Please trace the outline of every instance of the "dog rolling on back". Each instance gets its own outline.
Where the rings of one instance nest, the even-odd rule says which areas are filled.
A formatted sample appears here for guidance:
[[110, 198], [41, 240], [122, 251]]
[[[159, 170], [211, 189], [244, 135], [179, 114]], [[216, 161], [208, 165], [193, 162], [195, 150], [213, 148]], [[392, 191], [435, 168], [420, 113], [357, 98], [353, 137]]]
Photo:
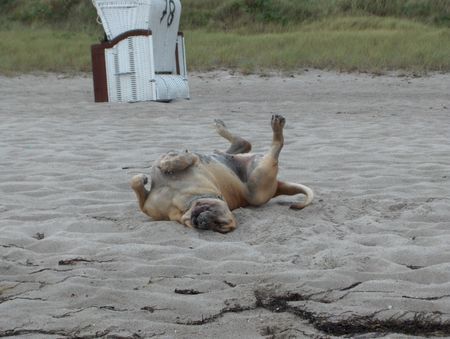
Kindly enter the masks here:
[[[216, 151], [211, 155], [204, 155], [188, 152], [170, 152], [162, 156], [153, 164], [150, 174], [150, 180], [143, 174], [137, 175], [132, 178], [131, 185], [136, 194], [140, 209], [155, 220], [171, 220], [176, 221], [186, 226], [201, 229], [208, 229], [223, 233], [230, 232], [236, 228], [236, 220], [231, 211], [239, 207], [252, 206], [259, 206], [280, 195], [293, 195], [302, 194], [306, 196], [303, 202], [293, 203], [290, 207], [294, 209], [301, 209], [307, 206], [312, 202], [314, 194], [309, 187], [299, 184], [285, 182], [277, 180], [279, 155], [284, 143], [283, 130], [286, 121], [281, 115], [273, 115], [271, 122], [273, 134], [271, 147], [267, 153], [262, 155], [250, 153], [251, 145], [248, 141], [231, 133], [222, 121], [216, 119], [215, 124], [217, 132], [231, 143], [227, 151]], [[149, 191], [145, 186], [149, 184]]]

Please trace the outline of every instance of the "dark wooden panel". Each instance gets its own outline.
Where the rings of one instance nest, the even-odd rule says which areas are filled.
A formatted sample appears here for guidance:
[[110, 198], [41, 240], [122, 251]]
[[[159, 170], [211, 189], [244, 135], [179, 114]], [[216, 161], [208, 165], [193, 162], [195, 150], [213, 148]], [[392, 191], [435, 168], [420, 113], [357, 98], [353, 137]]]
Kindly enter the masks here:
[[152, 34], [152, 32], [148, 30], [131, 30], [133, 31], [128, 31], [118, 36], [113, 40], [104, 42], [100, 44], [96, 44], [91, 46], [92, 69], [93, 74], [94, 94], [95, 102], [109, 102], [107, 80], [106, 68], [105, 53], [105, 49], [111, 48], [115, 45], [121, 41], [126, 39], [132, 36], [148, 36]]

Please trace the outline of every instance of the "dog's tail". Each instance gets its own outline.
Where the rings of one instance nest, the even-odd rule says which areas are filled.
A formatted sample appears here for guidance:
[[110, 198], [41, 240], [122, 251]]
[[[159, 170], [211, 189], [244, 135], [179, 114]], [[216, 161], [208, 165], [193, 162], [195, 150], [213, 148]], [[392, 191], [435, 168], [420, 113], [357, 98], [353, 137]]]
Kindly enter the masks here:
[[303, 194], [306, 196], [304, 201], [297, 203], [293, 203], [289, 208], [299, 210], [309, 205], [313, 201], [314, 197], [314, 193], [312, 189], [304, 185], [300, 184], [292, 183], [288, 183], [279, 181], [277, 189], [275, 196], [284, 195], [290, 195]]
[[142, 174], [138, 174], [140, 175], [135, 175], [132, 179], [130, 184], [135, 193], [138, 200], [139, 206], [142, 212], [147, 198], [150, 192], [145, 187], [145, 186], [148, 182], [148, 177]]

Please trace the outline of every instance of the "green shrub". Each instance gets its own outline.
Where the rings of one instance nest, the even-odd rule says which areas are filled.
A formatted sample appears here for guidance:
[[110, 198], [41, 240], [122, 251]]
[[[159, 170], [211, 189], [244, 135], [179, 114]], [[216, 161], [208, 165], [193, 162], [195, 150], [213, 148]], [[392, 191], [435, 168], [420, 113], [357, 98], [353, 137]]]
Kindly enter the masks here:
[[[327, 17], [348, 16], [373, 16], [407, 18], [427, 23], [450, 27], [450, 0], [182, 0], [183, 10], [181, 29], [201, 28], [200, 27], [219, 30], [224, 29], [229, 30], [257, 24], [270, 24], [285, 27], [323, 19]], [[34, 23], [43, 23], [51, 25], [70, 25], [77, 27], [94, 26], [96, 15], [95, 9], [90, 0], [0, 0], [0, 17], [4, 17], [27, 24]]]

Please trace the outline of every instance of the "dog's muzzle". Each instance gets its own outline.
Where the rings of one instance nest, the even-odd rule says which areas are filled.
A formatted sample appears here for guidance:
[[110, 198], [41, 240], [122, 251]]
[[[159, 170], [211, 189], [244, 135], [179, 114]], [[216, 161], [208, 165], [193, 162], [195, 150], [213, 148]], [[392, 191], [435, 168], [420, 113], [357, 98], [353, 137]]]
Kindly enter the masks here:
[[212, 214], [209, 210], [209, 206], [207, 205], [200, 205], [196, 207], [195, 207], [191, 213], [191, 222], [194, 227], [205, 230], [209, 229], [209, 223], [211, 219]]

